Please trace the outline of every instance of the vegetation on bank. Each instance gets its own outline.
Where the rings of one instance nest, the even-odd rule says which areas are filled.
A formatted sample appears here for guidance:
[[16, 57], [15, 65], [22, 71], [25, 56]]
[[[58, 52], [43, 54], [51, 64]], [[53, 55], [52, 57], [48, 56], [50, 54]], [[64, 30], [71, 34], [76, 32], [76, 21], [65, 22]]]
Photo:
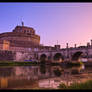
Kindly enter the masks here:
[[37, 65], [48, 65], [46, 64], [55, 65], [59, 65], [59, 63], [46, 63], [46, 61], [37, 62], [37, 61], [30, 62], [26, 62], [22, 61], [21, 62], [17, 61], [0, 61], [0, 66], [24, 66]]
[[[45, 65], [49, 65], [47, 64], [51, 65], [55, 66], [53, 65], [57, 66], [55, 65], [61, 65], [62, 66], [64, 62], [59, 63], [61, 62], [57, 63], [59, 62], [54, 62], [50, 63], [52, 62], [42, 61], [39, 62], [35, 61], [29, 62], [21, 61], [23, 62], [15, 61], [0, 61], [0, 66], [19, 66], [32, 65], [40, 65], [38, 64]], [[75, 63], [69, 62], [65, 64], [64, 65], [64, 66], [71, 67], [75, 66], [79, 66], [83, 64], [82, 62], [77, 62]]]
[[35, 61], [33, 62], [21, 62], [9, 61], [0, 61], [0, 66], [24, 66], [33, 65], [37, 65], [39, 63]]
[[59, 89], [92, 89], [92, 80], [89, 80], [84, 83], [75, 83], [69, 86], [67, 86], [63, 83], [58, 86]]

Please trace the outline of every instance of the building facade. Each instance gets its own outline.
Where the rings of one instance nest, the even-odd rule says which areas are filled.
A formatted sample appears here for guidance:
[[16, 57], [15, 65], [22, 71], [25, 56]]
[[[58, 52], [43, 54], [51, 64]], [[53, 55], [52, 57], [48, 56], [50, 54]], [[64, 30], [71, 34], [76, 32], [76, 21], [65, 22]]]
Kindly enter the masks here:
[[40, 43], [40, 36], [36, 34], [35, 35], [35, 30], [33, 28], [24, 26], [24, 25], [20, 26], [16, 26], [14, 30], [12, 32], [8, 32], [2, 33], [0, 35], [0, 50], [4, 50], [15, 51], [21, 51], [26, 52], [30, 51], [35, 48], [39, 47]]

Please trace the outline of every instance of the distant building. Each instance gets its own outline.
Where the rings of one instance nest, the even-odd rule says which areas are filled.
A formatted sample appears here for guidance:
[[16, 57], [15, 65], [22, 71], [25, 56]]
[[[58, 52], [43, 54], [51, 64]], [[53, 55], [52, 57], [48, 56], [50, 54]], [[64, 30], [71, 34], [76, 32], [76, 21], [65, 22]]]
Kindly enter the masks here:
[[22, 51], [26, 52], [31, 51], [31, 50], [40, 46], [40, 36], [35, 34], [35, 30], [33, 28], [24, 26], [24, 23], [22, 23], [22, 26], [16, 26], [14, 30], [12, 32], [8, 32], [2, 33], [0, 35], [0, 50], [4, 50], [15, 51]]

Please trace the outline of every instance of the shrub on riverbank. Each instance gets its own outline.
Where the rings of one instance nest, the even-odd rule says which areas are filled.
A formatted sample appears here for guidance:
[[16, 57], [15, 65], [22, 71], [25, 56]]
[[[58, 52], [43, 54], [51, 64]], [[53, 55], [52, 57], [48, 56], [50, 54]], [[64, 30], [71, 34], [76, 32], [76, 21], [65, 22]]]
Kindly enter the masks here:
[[84, 83], [75, 83], [69, 86], [67, 86], [64, 84], [60, 84], [59, 87], [61, 89], [92, 89], [92, 80], [89, 80]]
[[63, 83], [58, 86], [58, 87], [64, 89], [68, 87]]
[[89, 80], [84, 83], [76, 83], [72, 85], [69, 87], [67, 88], [72, 89], [92, 89], [92, 80]]

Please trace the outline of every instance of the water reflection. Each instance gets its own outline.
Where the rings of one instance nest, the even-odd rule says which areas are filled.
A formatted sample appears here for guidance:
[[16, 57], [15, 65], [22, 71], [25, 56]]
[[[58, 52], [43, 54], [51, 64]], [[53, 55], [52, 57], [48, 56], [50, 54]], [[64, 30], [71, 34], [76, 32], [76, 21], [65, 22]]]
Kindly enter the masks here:
[[53, 69], [53, 73], [56, 74], [54, 75], [58, 77], [61, 76], [63, 70], [62, 67], [58, 66], [54, 66]]
[[5, 68], [7, 67], [2, 67], [4, 68], [0, 68], [0, 77], [6, 77], [11, 76], [12, 73], [13, 75], [13, 68], [11, 67]]
[[40, 70], [41, 74], [45, 74], [46, 72], [46, 66], [44, 65], [40, 65]]
[[[29, 89], [37, 87], [42, 88], [57, 88], [57, 86], [61, 83], [63, 83], [67, 85], [71, 85], [74, 82], [81, 82], [82, 74], [87, 73], [89, 73], [86, 71], [90, 71], [88, 70], [92, 71], [92, 69], [86, 70], [88, 69], [83, 66], [77, 67], [65, 68], [60, 67], [62, 66], [55, 66], [45, 65], [41, 65], [39, 66], [24, 66], [8, 67], [0, 67], [0, 88], [25, 88]], [[92, 73], [91, 71], [90, 74]], [[91, 74], [90, 76], [92, 77]], [[87, 75], [86, 78], [87, 80]]]
[[8, 84], [8, 82], [7, 78], [3, 78], [5, 77], [1, 78], [1, 88], [7, 88]]
[[80, 74], [82, 71], [83, 69], [84, 71], [85, 67], [84, 65], [80, 65], [82, 66], [72, 67], [71, 73], [74, 74]]

